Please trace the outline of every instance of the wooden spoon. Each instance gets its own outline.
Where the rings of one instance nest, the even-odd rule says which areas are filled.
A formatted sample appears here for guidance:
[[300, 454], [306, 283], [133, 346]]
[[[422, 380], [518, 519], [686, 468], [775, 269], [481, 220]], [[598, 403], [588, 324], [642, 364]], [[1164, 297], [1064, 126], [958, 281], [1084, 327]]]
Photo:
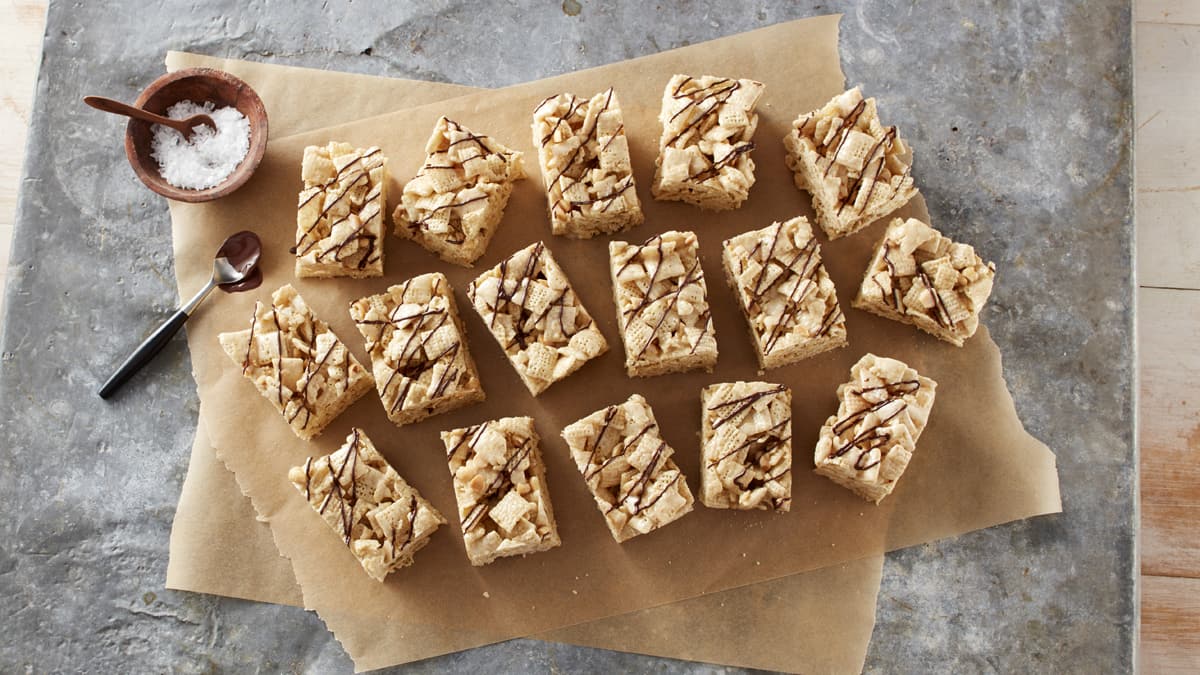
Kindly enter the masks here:
[[97, 96], [85, 96], [83, 101], [90, 106], [102, 111], [130, 117], [151, 123], [158, 124], [172, 128], [180, 132], [186, 140], [190, 140], [196, 126], [205, 125], [215, 130], [216, 126], [211, 117], [205, 114], [200, 114], [178, 120], [155, 114], [139, 108], [108, 98]]

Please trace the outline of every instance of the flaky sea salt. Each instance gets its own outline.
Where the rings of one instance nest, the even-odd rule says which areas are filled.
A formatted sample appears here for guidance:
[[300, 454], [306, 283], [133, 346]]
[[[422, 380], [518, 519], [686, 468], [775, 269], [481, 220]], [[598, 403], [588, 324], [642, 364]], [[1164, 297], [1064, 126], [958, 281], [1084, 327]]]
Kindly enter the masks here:
[[204, 125], [198, 125], [188, 142], [179, 131], [156, 124], [152, 127], [151, 155], [158, 163], [162, 177], [170, 184], [180, 188], [200, 190], [216, 186], [228, 177], [245, 157], [249, 149], [250, 131], [248, 120], [234, 107], [215, 109], [211, 101], [198, 104], [185, 99], [169, 107], [165, 113], [172, 119], [182, 119], [199, 114], [208, 114], [214, 121], [216, 130]]

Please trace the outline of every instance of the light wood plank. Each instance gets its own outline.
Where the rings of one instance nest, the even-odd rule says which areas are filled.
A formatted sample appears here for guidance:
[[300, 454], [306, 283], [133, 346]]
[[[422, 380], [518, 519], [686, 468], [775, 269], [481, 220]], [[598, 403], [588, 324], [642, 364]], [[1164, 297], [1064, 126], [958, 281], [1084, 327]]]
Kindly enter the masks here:
[[1200, 580], [1168, 577], [1144, 576], [1142, 580], [1141, 599], [1142, 616], [1141, 631], [1140, 671], [1147, 674], [1164, 675], [1200, 672], [1200, 631], [1195, 630], [1200, 623]]
[[1138, 193], [1136, 200], [1136, 215], [1138, 236], [1137, 249], [1138, 281], [1141, 286], [1200, 289], [1200, 190], [1186, 192]]
[[1142, 573], [1200, 578], [1200, 471], [1200, 389], [1200, 353], [1195, 349], [1200, 342], [1200, 291], [1141, 289], [1139, 293], [1138, 324], [1140, 336], [1141, 383], [1140, 420], [1142, 530]]
[[[23, 161], [27, 131], [41, 49], [47, 3], [43, 0], [10, 0], [0, 3], [0, 288], [3, 288], [6, 277], [17, 197]], [[0, 292], [0, 318], [3, 310], [3, 294]]]
[[1135, 110], [1137, 129], [1137, 174], [1139, 191], [1150, 192], [1200, 190], [1200, 101], [1200, 25], [1193, 26], [1138, 24], [1137, 31], [1135, 67], [1136, 89]]
[[1135, 20], [1140, 22], [1200, 24], [1200, 3], [1195, 0], [1138, 0], [1135, 4]]

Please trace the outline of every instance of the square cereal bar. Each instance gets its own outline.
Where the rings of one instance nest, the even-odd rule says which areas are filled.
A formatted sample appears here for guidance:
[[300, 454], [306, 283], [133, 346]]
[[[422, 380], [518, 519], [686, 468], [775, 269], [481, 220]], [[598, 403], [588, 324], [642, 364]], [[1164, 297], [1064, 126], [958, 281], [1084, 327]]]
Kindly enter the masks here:
[[868, 268], [853, 306], [884, 317], [911, 324], [941, 339], [961, 347], [978, 329], [980, 313], [993, 287], [994, 265], [983, 261], [970, 245], [954, 242], [918, 219], [897, 219], [892, 221], [880, 242]]
[[626, 357], [627, 374], [633, 377], [650, 376], [696, 369], [712, 370], [719, 355], [708, 304], [706, 285], [700, 261], [698, 241], [694, 233], [671, 231], [651, 238], [640, 245], [612, 241], [609, 247], [614, 296]]
[[249, 328], [241, 331], [221, 333], [218, 337], [223, 349], [244, 375], [281, 414], [299, 438], [309, 440], [319, 435], [329, 423], [345, 409], [371, 389], [374, 380], [323, 321], [317, 318], [292, 286], [286, 285], [276, 291], [269, 306], [257, 301]]
[[748, 510], [764, 508], [786, 513], [791, 508], [791, 391], [785, 386], [762, 382], [740, 382], [716, 384], [703, 388], [701, 398], [702, 436], [701, 501], [706, 507]]
[[305, 147], [302, 165], [303, 190], [299, 193], [295, 255], [295, 273], [297, 277], [378, 277], [383, 275], [383, 221], [386, 202], [386, 160], [378, 147], [356, 149], [348, 143], [331, 142], [325, 146]]
[[644, 218], [636, 191], [620, 105], [613, 88], [588, 99], [582, 99], [570, 94], [561, 94], [545, 99], [534, 111], [532, 128], [534, 145], [539, 149], [539, 162], [546, 185], [553, 234], [581, 238], [611, 233], [641, 224]]
[[440, 436], [445, 445], [467, 553], [472, 565], [481, 566], [493, 562], [496, 558], [544, 551], [561, 545], [545, 477], [545, 467], [539, 449], [539, 437], [530, 417], [512, 417], [487, 422], [471, 427], [444, 432]]
[[823, 264], [819, 245], [806, 218], [800, 217], [736, 236], [723, 242], [723, 263], [727, 281], [733, 289], [748, 325], [760, 367], [764, 369], [779, 367], [847, 344], [845, 318], [838, 301], [835, 288]]
[[901, 207], [917, 194], [911, 174], [912, 152], [898, 134], [896, 127], [884, 127], [878, 118], [875, 98], [865, 99], [857, 87], [837, 96], [819, 110], [802, 115], [794, 121], [792, 130], [784, 139], [787, 164], [793, 171], [796, 185], [811, 194], [819, 225], [832, 240], [853, 233]]
[[615, 540], [619, 543], [657, 529], [678, 519], [692, 510], [694, 499], [682, 472], [670, 457], [675, 452], [661, 437], [652, 409], [642, 396], [635, 394], [622, 404], [613, 405], [592, 414], [566, 427], [562, 435]]
[[417, 175], [405, 185], [400, 203], [393, 215], [397, 235], [415, 242], [450, 263], [469, 267], [484, 253], [501, 220], [515, 181], [524, 178], [523, 155], [504, 146], [489, 137], [476, 134], [443, 116], [438, 121], [426, 147], [427, 159]]
[[706, 76], [698, 78], [675, 74], [665, 88], [660, 116], [663, 131], [660, 141], [652, 193], [656, 199], [683, 201], [706, 209], [717, 210], [736, 209], [745, 200], [754, 181], [754, 164], [749, 155], [755, 146], [752, 140], [759, 119], [755, 109], [765, 86], [757, 81]]
[[851, 379], [837, 388], [839, 403], [837, 415], [829, 417], [821, 429], [815, 453], [816, 472], [853, 491], [866, 500], [878, 503], [891, 492], [910, 461], [916, 443], [926, 425], [935, 397], [936, 382], [921, 375], [901, 361], [866, 354], [851, 369]]
[[360, 299], [351, 305], [350, 313], [365, 340], [372, 362], [375, 382], [388, 417], [396, 424], [401, 426], [486, 399], [475, 366], [469, 351], [451, 287], [443, 273], [428, 273], [391, 287], [384, 293]]
[[391, 571], [412, 564], [414, 553], [425, 546], [436, 529], [447, 522], [442, 515], [391, 467], [362, 430], [355, 428], [341, 448], [330, 455], [315, 459], [310, 457], [305, 464], [290, 469], [288, 478], [309, 504], [342, 539], [372, 579], [382, 582]]
[[543, 243], [539, 242], [519, 251], [475, 279], [468, 288], [468, 295], [477, 311], [507, 356], [531, 394], [536, 396], [577, 370], [589, 360], [607, 352], [608, 346], [606, 340], [572, 288], [568, 279]]

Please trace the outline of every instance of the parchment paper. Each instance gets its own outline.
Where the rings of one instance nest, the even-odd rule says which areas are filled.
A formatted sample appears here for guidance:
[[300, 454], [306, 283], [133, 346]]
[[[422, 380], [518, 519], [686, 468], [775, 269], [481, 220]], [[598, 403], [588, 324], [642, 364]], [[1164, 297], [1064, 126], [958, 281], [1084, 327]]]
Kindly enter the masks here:
[[[780, 670], [806, 668], [815, 672], [856, 672], [861, 670], [872, 631], [883, 556], [875, 556], [843, 564], [539, 634], [538, 639], [708, 662]], [[214, 454], [202, 421], [197, 433], [172, 532], [166, 586], [170, 588], [299, 606], [304, 602], [289, 561], [278, 553], [267, 525], [259, 520], [231, 474]], [[169, 51], [166, 61], [168, 70], [192, 67], [211, 67], [231, 72], [254, 86], [268, 108], [276, 138], [319, 127], [462, 94], [472, 90], [460, 86], [272, 65]], [[441, 628], [404, 643], [410, 647], [400, 656], [392, 648], [373, 653], [350, 652], [353, 658], [388, 665], [458, 650], [491, 641], [475, 632]], [[742, 626], [737, 639], [729, 639], [730, 626]]]
[[[984, 329], [961, 350], [919, 335], [913, 329], [847, 309], [851, 347], [768, 375], [794, 388], [797, 457], [813, 446], [820, 421], [835, 409], [834, 389], [865, 350], [900, 357], [940, 382], [939, 400], [919, 450], [896, 492], [878, 508], [808, 471], [796, 474], [792, 514], [734, 513], [701, 509], [658, 533], [617, 546], [608, 535], [556, 432], [566, 423], [636, 391], [647, 396], [693, 485], [697, 475], [698, 390], [706, 383], [756, 376], [749, 342], [719, 268], [719, 244], [725, 237], [809, 210], [807, 198], [792, 187], [779, 139], [796, 113], [814, 108], [842, 89], [835, 47], [835, 19], [825, 18], [788, 24], [628, 62], [368, 120], [272, 144], [257, 175], [246, 188], [226, 200], [202, 206], [180, 205], [174, 210], [176, 257], [181, 290], [194, 288], [208, 275], [207, 253], [231, 232], [254, 223], [275, 256], [264, 261], [268, 289], [291, 280], [291, 245], [298, 162], [304, 144], [333, 139], [380, 144], [391, 159], [395, 190], [420, 165], [424, 139], [440, 113], [531, 154], [528, 113], [543, 97], [566, 89], [586, 93], [618, 85], [649, 222], [626, 236], [640, 239], [676, 226], [700, 233], [721, 357], [717, 371], [632, 381], [624, 377], [618, 348], [535, 400], [530, 399], [478, 318], [466, 310], [468, 334], [489, 396], [487, 403], [398, 430], [387, 422], [376, 399], [364, 398], [314, 444], [299, 443], [216, 346], [215, 333], [242, 327], [254, 298], [233, 297], [193, 320], [188, 337], [209, 431], [219, 455], [271, 525], [279, 550], [292, 560], [307, 606], [315, 608], [343, 642], [401, 642], [407, 625], [459, 627], [466, 616], [487, 628], [517, 636], [680, 600], [1060, 509], [1053, 454], [1022, 430], [1003, 382], [998, 352]], [[453, 496], [436, 435], [439, 430], [510, 414], [531, 414], [538, 420], [564, 546], [553, 551], [474, 570], [466, 562], [460, 538], [442, 534], [422, 553], [417, 565], [381, 585], [369, 581], [335, 536], [330, 537], [283, 477], [306, 456], [333, 450], [351, 424], [364, 427], [396, 467], [441, 509], [453, 513]], [[758, 182], [747, 205], [733, 214], [706, 214], [684, 205], [650, 201], [647, 189], [658, 131], [655, 118], [663, 84], [672, 72], [721, 73], [759, 79], [767, 84], [757, 139]], [[605, 241], [575, 242], [549, 238], [539, 180], [535, 177], [516, 188], [508, 213], [479, 270], [534, 239], [546, 239], [610, 340], [618, 346], [607, 279]], [[365, 359], [345, 304], [413, 274], [440, 268], [460, 293], [477, 271], [449, 269], [421, 250], [390, 238], [387, 280], [297, 282], [310, 304]], [[847, 307], [882, 223], [869, 231], [823, 248], [828, 268]], [[919, 199], [907, 211], [927, 216]]]

